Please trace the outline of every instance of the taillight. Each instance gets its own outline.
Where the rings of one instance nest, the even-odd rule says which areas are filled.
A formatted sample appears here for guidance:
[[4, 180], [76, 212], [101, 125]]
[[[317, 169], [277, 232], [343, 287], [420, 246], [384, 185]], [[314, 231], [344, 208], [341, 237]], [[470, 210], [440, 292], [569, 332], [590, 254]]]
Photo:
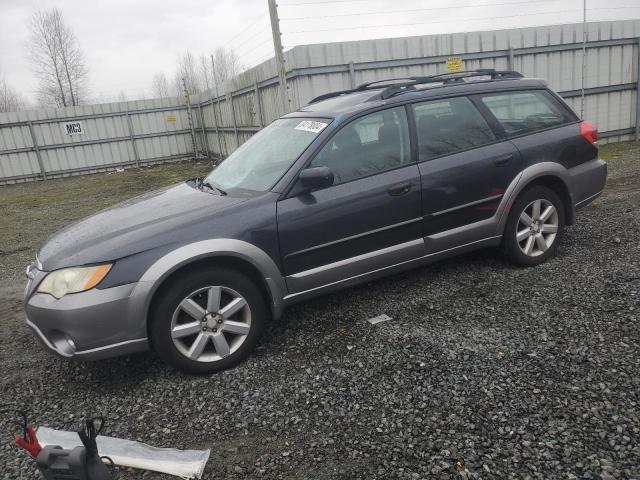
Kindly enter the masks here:
[[592, 125], [586, 121], [582, 121], [580, 124], [580, 133], [583, 138], [593, 145], [596, 145], [598, 140], [598, 130]]

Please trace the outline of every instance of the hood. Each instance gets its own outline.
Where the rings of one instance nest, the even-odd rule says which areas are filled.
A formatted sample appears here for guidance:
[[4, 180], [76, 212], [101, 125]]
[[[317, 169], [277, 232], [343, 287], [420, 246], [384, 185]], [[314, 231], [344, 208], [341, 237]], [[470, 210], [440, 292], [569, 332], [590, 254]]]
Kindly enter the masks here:
[[188, 227], [209, 218], [222, 210], [247, 200], [243, 198], [223, 196], [194, 188], [185, 182], [141, 195], [125, 201], [70, 225], [50, 237], [37, 254], [44, 270], [49, 271], [65, 267], [116, 260], [140, 252], [178, 241], [188, 236]]

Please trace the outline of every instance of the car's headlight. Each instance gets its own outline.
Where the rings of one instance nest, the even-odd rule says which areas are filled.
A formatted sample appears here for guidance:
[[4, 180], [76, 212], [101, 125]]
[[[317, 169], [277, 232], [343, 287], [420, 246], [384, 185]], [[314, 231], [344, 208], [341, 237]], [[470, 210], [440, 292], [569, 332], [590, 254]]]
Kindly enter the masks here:
[[71, 293], [76, 293], [88, 290], [94, 287], [105, 277], [112, 267], [112, 264], [103, 264], [94, 266], [66, 268], [51, 272], [43, 280], [38, 287], [37, 291], [43, 293], [48, 293], [59, 299], [65, 295]]

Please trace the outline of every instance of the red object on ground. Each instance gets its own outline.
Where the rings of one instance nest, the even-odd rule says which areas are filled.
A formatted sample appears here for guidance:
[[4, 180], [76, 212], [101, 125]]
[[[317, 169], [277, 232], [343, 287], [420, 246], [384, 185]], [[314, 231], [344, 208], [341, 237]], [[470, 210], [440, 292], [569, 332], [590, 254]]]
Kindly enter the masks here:
[[15, 443], [29, 452], [30, 455], [35, 459], [42, 449], [42, 448], [37, 439], [35, 432], [31, 426], [27, 426], [25, 429], [25, 437], [17, 436], [15, 438]]

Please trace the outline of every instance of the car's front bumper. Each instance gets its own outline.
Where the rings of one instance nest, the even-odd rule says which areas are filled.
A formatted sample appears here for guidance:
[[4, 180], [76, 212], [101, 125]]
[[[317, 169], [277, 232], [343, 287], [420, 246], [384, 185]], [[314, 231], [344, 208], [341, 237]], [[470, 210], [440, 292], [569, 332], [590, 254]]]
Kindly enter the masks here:
[[48, 294], [33, 292], [35, 279], [31, 279], [25, 293], [25, 309], [27, 317], [27, 325], [33, 329], [37, 336], [48, 349], [66, 358], [75, 357], [88, 360], [95, 360], [147, 350], [148, 344], [144, 322], [140, 321], [139, 304], [133, 294], [136, 284], [128, 284], [106, 289], [93, 289], [85, 292], [70, 294], [58, 299]]

